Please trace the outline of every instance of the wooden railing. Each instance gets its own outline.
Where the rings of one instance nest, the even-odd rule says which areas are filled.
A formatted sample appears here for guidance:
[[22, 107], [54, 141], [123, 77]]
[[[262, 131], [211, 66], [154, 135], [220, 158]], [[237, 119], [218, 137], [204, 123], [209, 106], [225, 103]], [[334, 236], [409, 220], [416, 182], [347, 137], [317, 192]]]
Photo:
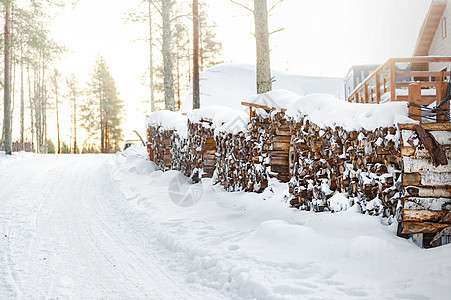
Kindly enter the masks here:
[[[451, 57], [429, 57], [391, 58], [373, 72], [361, 83], [355, 89], [348, 98], [348, 102], [359, 103], [378, 103], [392, 101], [409, 101], [409, 96], [412, 97], [409, 92], [410, 85], [415, 84], [415, 89], [417, 95], [419, 88], [419, 96], [414, 94], [416, 102], [422, 105], [428, 105], [434, 102], [439, 103], [443, 99], [446, 94], [447, 82], [444, 81], [445, 76], [450, 76], [450, 71], [396, 71], [396, 63], [408, 63], [412, 68], [412, 64], [439, 63], [444, 63], [451, 62]], [[449, 109], [449, 105], [445, 108]]]

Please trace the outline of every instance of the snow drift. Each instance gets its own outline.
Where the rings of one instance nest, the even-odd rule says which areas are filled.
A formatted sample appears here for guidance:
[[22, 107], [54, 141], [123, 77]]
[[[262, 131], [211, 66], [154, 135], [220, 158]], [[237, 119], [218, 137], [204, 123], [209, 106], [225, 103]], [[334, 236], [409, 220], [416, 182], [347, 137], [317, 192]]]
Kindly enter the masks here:
[[[210, 68], [200, 73], [200, 105], [203, 107], [218, 105], [226, 106], [233, 109], [242, 110], [241, 101], [244, 101], [256, 93], [256, 81], [255, 66], [247, 64], [227, 63], [223, 63]], [[325, 77], [303, 76], [275, 70], [271, 70], [274, 77], [273, 89], [285, 89], [293, 92], [299, 95], [306, 95], [314, 93], [323, 93], [330, 94], [340, 99], [344, 99], [344, 82], [342, 78]], [[186, 113], [192, 109], [192, 86], [190, 86], [184, 98], [180, 112]]]

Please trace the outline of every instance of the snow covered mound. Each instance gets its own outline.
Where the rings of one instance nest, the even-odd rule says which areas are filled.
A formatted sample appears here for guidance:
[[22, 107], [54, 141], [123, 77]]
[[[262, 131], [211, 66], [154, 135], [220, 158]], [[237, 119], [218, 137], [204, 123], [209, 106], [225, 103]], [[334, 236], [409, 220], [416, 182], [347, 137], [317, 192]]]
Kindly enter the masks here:
[[278, 111], [284, 108], [286, 109], [287, 107], [299, 99], [300, 95], [284, 89], [276, 89], [264, 94], [258, 94], [253, 96], [249, 98], [246, 102], [265, 106], [276, 109]]
[[187, 137], [187, 117], [178, 112], [174, 112], [166, 110], [159, 111], [153, 112], [147, 116], [147, 126], [161, 126], [165, 130], [174, 130], [178, 132], [180, 136]]
[[287, 117], [292, 119], [298, 121], [304, 117], [308, 120], [316, 124], [321, 127], [333, 127], [338, 126], [342, 127], [346, 130], [360, 130], [358, 129], [374, 130], [380, 127], [389, 127], [401, 123], [409, 123], [416, 122], [408, 117], [408, 111], [407, 102], [394, 102], [382, 104], [365, 104], [351, 103], [340, 100], [330, 95], [324, 94], [313, 94], [307, 96], [301, 97], [288, 106], [286, 113]]
[[[187, 117], [190, 122], [194, 123], [198, 123], [202, 120], [208, 120], [212, 122], [211, 127], [215, 129], [215, 134], [216, 136], [219, 132], [223, 132], [235, 134], [241, 131], [243, 132], [247, 130], [248, 121], [249, 117], [248, 114], [241, 110], [237, 110], [231, 109], [225, 106], [214, 105], [199, 109], [193, 110], [187, 113]], [[204, 122], [204, 126], [211, 126]]]
[[[221, 105], [229, 107], [233, 109], [242, 110], [241, 101], [244, 101], [256, 93], [256, 81], [255, 66], [247, 64], [227, 63], [223, 63], [210, 68], [200, 73], [200, 103], [201, 107], [217, 105]], [[343, 78], [304, 76], [272, 70], [272, 74], [275, 80], [273, 84], [273, 89], [285, 89], [300, 95], [307, 95], [313, 93], [327, 93], [344, 100], [344, 83]], [[180, 112], [187, 112], [191, 110], [192, 106], [192, 85], [186, 93]]]

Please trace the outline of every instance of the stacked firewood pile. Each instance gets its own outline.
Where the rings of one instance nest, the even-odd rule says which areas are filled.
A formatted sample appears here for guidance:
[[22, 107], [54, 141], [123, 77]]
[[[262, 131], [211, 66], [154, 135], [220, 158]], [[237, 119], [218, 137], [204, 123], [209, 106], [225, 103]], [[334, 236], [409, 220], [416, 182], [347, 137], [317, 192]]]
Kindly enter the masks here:
[[[262, 192], [268, 185], [268, 174], [266, 169], [263, 165], [263, 159], [259, 154], [261, 151], [261, 144], [257, 144], [257, 139], [251, 135], [245, 130], [234, 133], [218, 130], [215, 137], [217, 150], [216, 155], [216, 174], [215, 179], [228, 191], [237, 191], [241, 190], [255, 192]], [[240, 120], [241, 124], [244, 121]]]
[[405, 192], [403, 204], [403, 211], [398, 235], [407, 237], [412, 236], [419, 245], [425, 247], [436, 246], [451, 243], [451, 123], [434, 123], [417, 125], [411, 124], [400, 124], [402, 141], [401, 152], [404, 166], [403, 183]]
[[160, 168], [164, 170], [168, 170], [172, 168], [171, 157], [171, 148], [170, 143], [174, 130], [166, 130], [162, 128], [162, 126], [157, 125], [148, 126], [147, 132], [148, 136], [148, 141], [150, 148], [154, 154], [153, 160]]
[[186, 155], [184, 160], [182, 169], [185, 170], [185, 175], [189, 176], [195, 182], [199, 182], [201, 178], [212, 178], [215, 168], [215, 162], [216, 144], [214, 138], [214, 129], [212, 125], [212, 120], [206, 119], [202, 119], [197, 122], [188, 121], [188, 139], [186, 149]]
[[170, 155], [171, 163], [171, 168], [169, 169], [181, 171], [185, 176], [190, 176], [191, 166], [187, 158], [188, 156], [188, 139], [176, 131], [172, 131], [169, 140]]
[[292, 177], [289, 183], [289, 189], [292, 196], [291, 204], [298, 208], [317, 211], [332, 210], [342, 210], [331, 205], [330, 200], [335, 191], [347, 194], [350, 200], [349, 206], [356, 203], [360, 205], [362, 212], [376, 215], [395, 216], [401, 199], [402, 185], [402, 162], [400, 155], [398, 142], [399, 132], [396, 127], [381, 128], [371, 131], [363, 129], [359, 131], [348, 131], [340, 127], [332, 128], [328, 127], [323, 128], [303, 118], [298, 122], [290, 121], [290, 127], [293, 137], [291, 154], [292, 166]]
[[250, 128], [250, 135], [253, 142], [251, 146], [253, 158], [254, 162], [262, 163], [264, 167], [268, 169], [269, 175], [276, 178], [282, 182], [287, 182], [290, 180], [289, 161], [289, 153], [291, 136], [289, 127], [285, 118], [284, 112], [280, 111], [263, 110], [262, 108], [257, 109], [252, 120]]

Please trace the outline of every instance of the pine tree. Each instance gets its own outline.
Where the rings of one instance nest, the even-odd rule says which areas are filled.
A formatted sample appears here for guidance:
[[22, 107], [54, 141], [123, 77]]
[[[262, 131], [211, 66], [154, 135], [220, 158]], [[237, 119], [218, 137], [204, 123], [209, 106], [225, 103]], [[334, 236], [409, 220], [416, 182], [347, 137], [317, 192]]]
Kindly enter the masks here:
[[88, 132], [92, 136], [96, 135], [95, 131], [100, 131], [100, 147], [102, 153], [106, 153], [119, 150], [119, 142], [122, 141], [122, 130], [121, 125], [122, 119], [121, 115], [123, 107], [123, 101], [119, 98], [115, 82], [103, 57], [98, 57], [93, 75], [90, 83], [91, 95], [83, 106], [82, 111], [83, 126]]

